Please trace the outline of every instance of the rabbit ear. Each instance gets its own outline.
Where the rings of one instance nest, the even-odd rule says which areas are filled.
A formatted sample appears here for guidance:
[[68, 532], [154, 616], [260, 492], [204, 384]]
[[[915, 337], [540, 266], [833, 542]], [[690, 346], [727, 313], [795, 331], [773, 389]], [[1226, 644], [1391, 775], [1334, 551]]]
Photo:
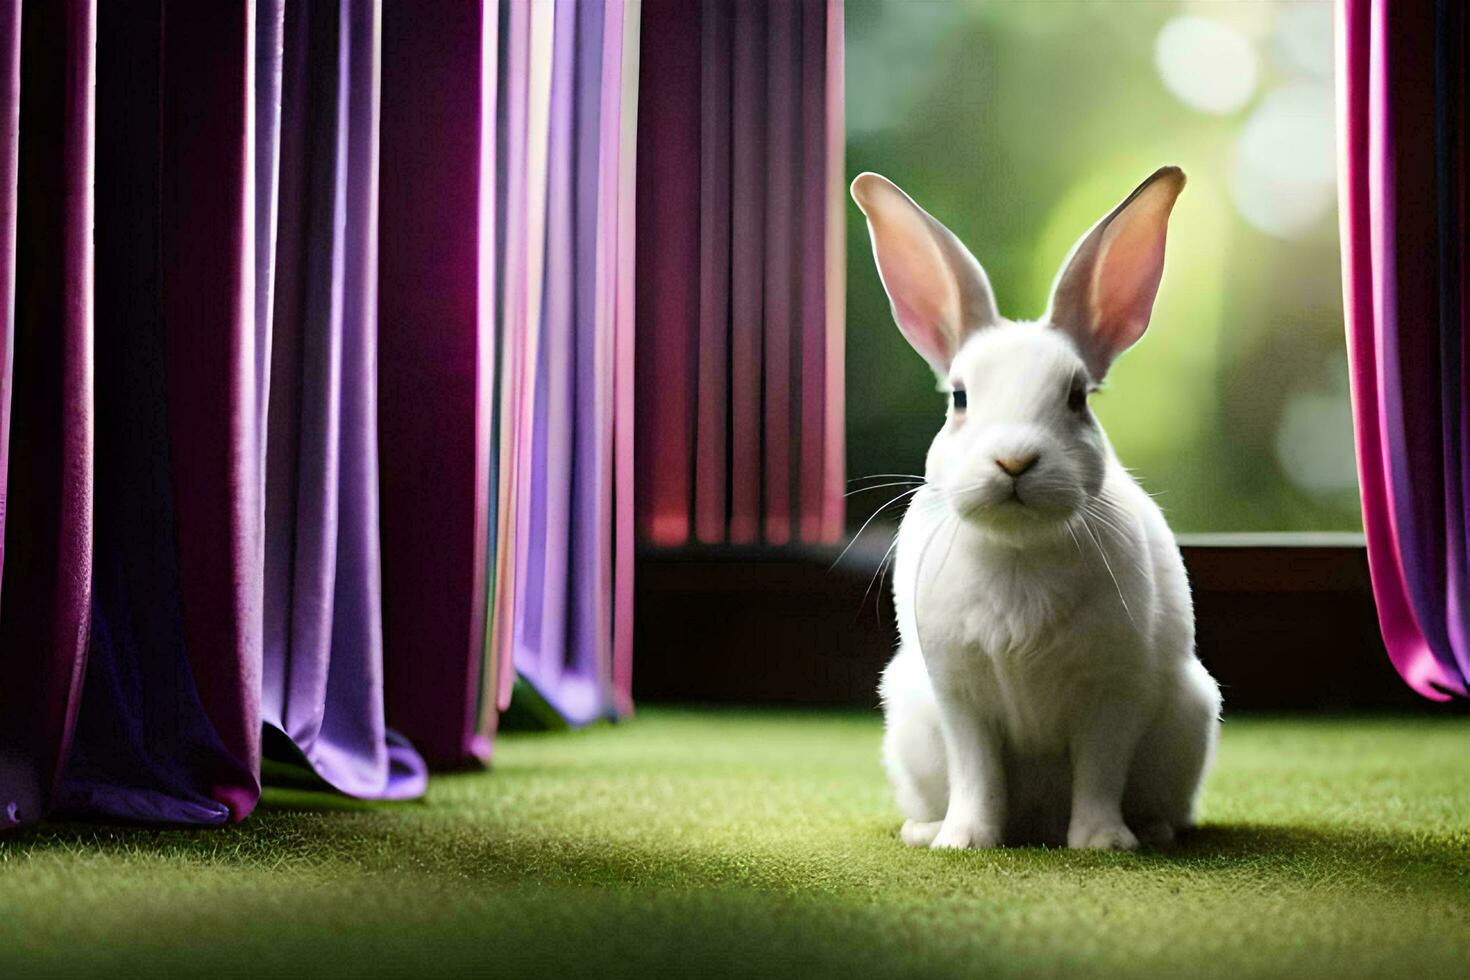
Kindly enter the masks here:
[[945, 374], [954, 355], [970, 332], [998, 321], [998, 314], [988, 279], [976, 259], [950, 230], [927, 213], [892, 182], [875, 173], [863, 173], [854, 180], [850, 192], [867, 220], [878, 270], [891, 302], [894, 318], [903, 334], [939, 375]]
[[1114, 359], [1141, 337], [1147, 327], [1163, 271], [1167, 222], [1174, 203], [1185, 184], [1185, 174], [1173, 166], [1159, 169], [1077, 242], [1054, 283], [1047, 321], [1073, 336], [1095, 381], [1100, 381]]

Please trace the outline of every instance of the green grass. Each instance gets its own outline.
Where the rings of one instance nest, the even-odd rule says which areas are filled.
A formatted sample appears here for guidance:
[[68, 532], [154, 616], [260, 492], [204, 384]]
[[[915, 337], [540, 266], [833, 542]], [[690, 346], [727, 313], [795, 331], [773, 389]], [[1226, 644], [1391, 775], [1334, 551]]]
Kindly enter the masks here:
[[63, 975], [411, 975], [486, 972], [527, 977], [668, 975], [844, 977], [1053, 976], [1094, 972], [1163, 977], [1470, 976], [1470, 719], [1231, 720], [1206, 798], [1203, 827], [1168, 854], [1104, 854], [1022, 849], [961, 853], [913, 852], [895, 842], [897, 820], [877, 763], [879, 723], [874, 716], [649, 710], [632, 723], [580, 733], [502, 738], [493, 772], [439, 777], [425, 803], [364, 806], [300, 791], [272, 790], [254, 818], [234, 829], [196, 831], [53, 824], [0, 841], [0, 976]]

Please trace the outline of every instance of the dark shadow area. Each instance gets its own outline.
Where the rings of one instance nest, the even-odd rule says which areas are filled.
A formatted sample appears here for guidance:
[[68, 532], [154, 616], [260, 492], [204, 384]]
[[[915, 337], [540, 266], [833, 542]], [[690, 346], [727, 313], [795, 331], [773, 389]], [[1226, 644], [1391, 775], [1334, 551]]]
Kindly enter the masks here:
[[[876, 708], [878, 676], [895, 650], [897, 634], [888, 578], [882, 565], [893, 531], [875, 524], [851, 550], [835, 547], [750, 548], [698, 547], [642, 551], [637, 564], [635, 696], [642, 702], [694, 701], [734, 704], [836, 705]], [[1184, 543], [1183, 552], [1195, 599], [1199, 657], [1223, 687], [1227, 712], [1394, 710], [1428, 717], [1470, 714], [1470, 701], [1434, 703], [1415, 695], [1395, 673], [1381, 642], [1364, 549], [1360, 544], [1293, 543], [1286, 537], [1281, 544]]]

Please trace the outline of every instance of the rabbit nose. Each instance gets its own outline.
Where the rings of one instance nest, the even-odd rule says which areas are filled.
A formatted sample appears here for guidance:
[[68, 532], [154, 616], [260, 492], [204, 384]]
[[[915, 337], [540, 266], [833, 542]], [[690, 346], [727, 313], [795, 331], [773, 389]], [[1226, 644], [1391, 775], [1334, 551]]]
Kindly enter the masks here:
[[1039, 453], [1032, 453], [1024, 456], [1000, 457], [994, 460], [998, 467], [1013, 478], [1017, 478], [1033, 467], [1039, 459]]

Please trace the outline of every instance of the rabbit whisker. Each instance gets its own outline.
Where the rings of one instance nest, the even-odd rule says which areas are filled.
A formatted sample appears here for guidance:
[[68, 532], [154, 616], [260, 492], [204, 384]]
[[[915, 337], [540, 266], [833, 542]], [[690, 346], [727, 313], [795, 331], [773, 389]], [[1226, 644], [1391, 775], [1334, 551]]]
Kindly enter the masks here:
[[1064, 525], [1064, 526], [1071, 537], [1077, 550], [1079, 558], [1083, 556], [1082, 548], [1070, 521]]
[[[865, 492], [888, 487], [905, 486], [915, 486], [917, 481], [894, 481], [866, 486], [854, 489], [845, 493], [844, 496], [848, 497]], [[918, 485], [922, 485], [921, 481]]]
[[880, 562], [865, 591], [862, 602], [859, 607], [859, 614], [866, 603], [875, 583], [879, 585], [878, 600], [875, 604], [875, 616], [881, 626], [881, 580], [885, 570], [898, 545], [898, 536], [895, 535], [894, 541], [888, 548]]
[[1090, 502], [1084, 506], [1084, 512], [1089, 514], [1119, 538], [1123, 540], [1128, 540], [1130, 536], [1124, 522], [1127, 516], [1113, 503], [1103, 498], [1098, 498], [1096, 502]]
[[904, 473], [876, 473], [852, 478], [847, 481], [849, 484], [871, 479], [886, 479], [891, 478], [896, 479], [900, 478], [913, 480], [917, 482], [926, 482], [926, 478], [920, 475]]
[[876, 510], [870, 516], [851, 539], [829, 568], [829, 571], [837, 566], [851, 549], [871, 523], [890, 506], [907, 497], [919, 492], [924, 487], [920, 486], [912, 489], [906, 490], [887, 501]]
[[1122, 592], [1121, 587], [1113, 570], [1105, 550], [1084, 515], [1080, 525], [1092, 540], [1113, 583], [1121, 604], [1130, 621], [1136, 626], [1137, 624]]

